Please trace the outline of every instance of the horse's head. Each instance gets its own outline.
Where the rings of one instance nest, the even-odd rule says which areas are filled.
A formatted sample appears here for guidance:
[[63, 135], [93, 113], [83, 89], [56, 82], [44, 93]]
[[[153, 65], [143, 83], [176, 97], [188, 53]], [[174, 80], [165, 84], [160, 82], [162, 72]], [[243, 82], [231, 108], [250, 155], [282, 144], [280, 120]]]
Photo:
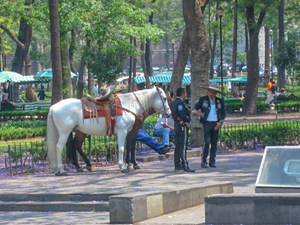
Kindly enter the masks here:
[[168, 104], [167, 97], [163, 89], [156, 87], [157, 95], [157, 96], [154, 100], [154, 109], [158, 114], [162, 114], [162, 116], [166, 117], [171, 115], [171, 111], [169, 106]]

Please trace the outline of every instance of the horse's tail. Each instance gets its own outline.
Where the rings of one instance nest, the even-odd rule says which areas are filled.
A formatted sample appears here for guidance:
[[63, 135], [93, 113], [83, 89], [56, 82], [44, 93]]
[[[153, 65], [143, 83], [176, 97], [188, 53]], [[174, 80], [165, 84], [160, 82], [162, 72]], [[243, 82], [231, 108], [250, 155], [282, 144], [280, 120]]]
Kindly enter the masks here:
[[59, 136], [58, 131], [55, 124], [54, 125], [53, 116], [53, 109], [50, 108], [47, 118], [47, 134], [46, 138], [47, 146], [47, 154], [49, 165], [49, 166], [51, 169], [55, 169], [55, 167], [57, 159], [57, 152], [56, 147], [58, 140]]

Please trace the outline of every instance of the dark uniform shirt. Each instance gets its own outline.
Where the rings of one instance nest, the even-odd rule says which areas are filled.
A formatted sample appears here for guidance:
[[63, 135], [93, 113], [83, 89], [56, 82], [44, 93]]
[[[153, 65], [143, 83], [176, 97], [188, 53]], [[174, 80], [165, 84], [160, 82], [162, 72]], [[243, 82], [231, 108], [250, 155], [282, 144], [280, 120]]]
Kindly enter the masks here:
[[[194, 108], [197, 110], [201, 109], [201, 113], [200, 122], [203, 123], [207, 122], [207, 120], [210, 110], [210, 100], [208, 96], [202, 96], [204, 97], [200, 97], [198, 101], [196, 103]], [[217, 118], [217, 122], [219, 122], [223, 123], [226, 115], [223, 99], [216, 97], [215, 96], [215, 101]]]
[[183, 124], [186, 123], [190, 123], [191, 119], [190, 115], [190, 111], [186, 106], [183, 100], [179, 97], [178, 97], [173, 101], [172, 106], [172, 116], [174, 120], [175, 123], [179, 123]]

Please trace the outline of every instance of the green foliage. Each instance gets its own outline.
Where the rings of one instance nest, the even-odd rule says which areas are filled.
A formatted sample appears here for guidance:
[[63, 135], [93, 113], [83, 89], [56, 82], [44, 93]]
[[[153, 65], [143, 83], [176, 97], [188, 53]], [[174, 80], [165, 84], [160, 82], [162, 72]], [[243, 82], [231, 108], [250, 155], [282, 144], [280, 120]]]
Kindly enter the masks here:
[[283, 112], [299, 112], [300, 106], [300, 101], [298, 100], [296, 101], [289, 101], [281, 102], [277, 104], [275, 105], [277, 106], [275, 106], [278, 111]]
[[260, 144], [265, 146], [293, 144], [297, 143], [299, 136], [299, 121], [277, 121], [270, 123], [248, 124], [244, 124], [226, 125], [222, 127], [220, 137], [220, 141], [226, 145], [239, 148], [249, 147], [249, 143], [251, 143], [250, 146], [255, 147], [255, 145]]
[[31, 138], [41, 136], [45, 136], [46, 132], [46, 121], [8, 121], [10, 122], [1, 123], [0, 130], [0, 139], [1, 141], [14, 140], [20, 139]]
[[[227, 112], [230, 113], [239, 112], [240, 110], [243, 106], [243, 101], [241, 99], [237, 98], [235, 99], [225, 99], [225, 107]], [[269, 108], [270, 110], [270, 105], [260, 101], [258, 101], [257, 104], [257, 111], [259, 112], [263, 112], [268, 110]]]

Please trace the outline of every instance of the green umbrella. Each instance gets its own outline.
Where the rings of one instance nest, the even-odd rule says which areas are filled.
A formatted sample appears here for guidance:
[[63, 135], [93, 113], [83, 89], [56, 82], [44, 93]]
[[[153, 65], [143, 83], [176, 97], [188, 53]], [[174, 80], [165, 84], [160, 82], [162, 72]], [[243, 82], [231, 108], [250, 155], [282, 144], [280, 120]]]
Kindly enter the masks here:
[[[35, 74], [34, 77], [36, 79], [44, 78], [51, 79], [52, 79], [53, 75], [52, 68], [48, 68], [50, 69], [46, 69]], [[71, 77], [73, 78], [78, 76], [72, 72], [71, 71]]]
[[12, 77], [21, 76], [22, 76], [22, 75], [12, 71], [1, 71], [0, 74], [0, 82], [2, 82], [2, 83], [7, 81], [10, 80], [11, 82], [12, 78]]

